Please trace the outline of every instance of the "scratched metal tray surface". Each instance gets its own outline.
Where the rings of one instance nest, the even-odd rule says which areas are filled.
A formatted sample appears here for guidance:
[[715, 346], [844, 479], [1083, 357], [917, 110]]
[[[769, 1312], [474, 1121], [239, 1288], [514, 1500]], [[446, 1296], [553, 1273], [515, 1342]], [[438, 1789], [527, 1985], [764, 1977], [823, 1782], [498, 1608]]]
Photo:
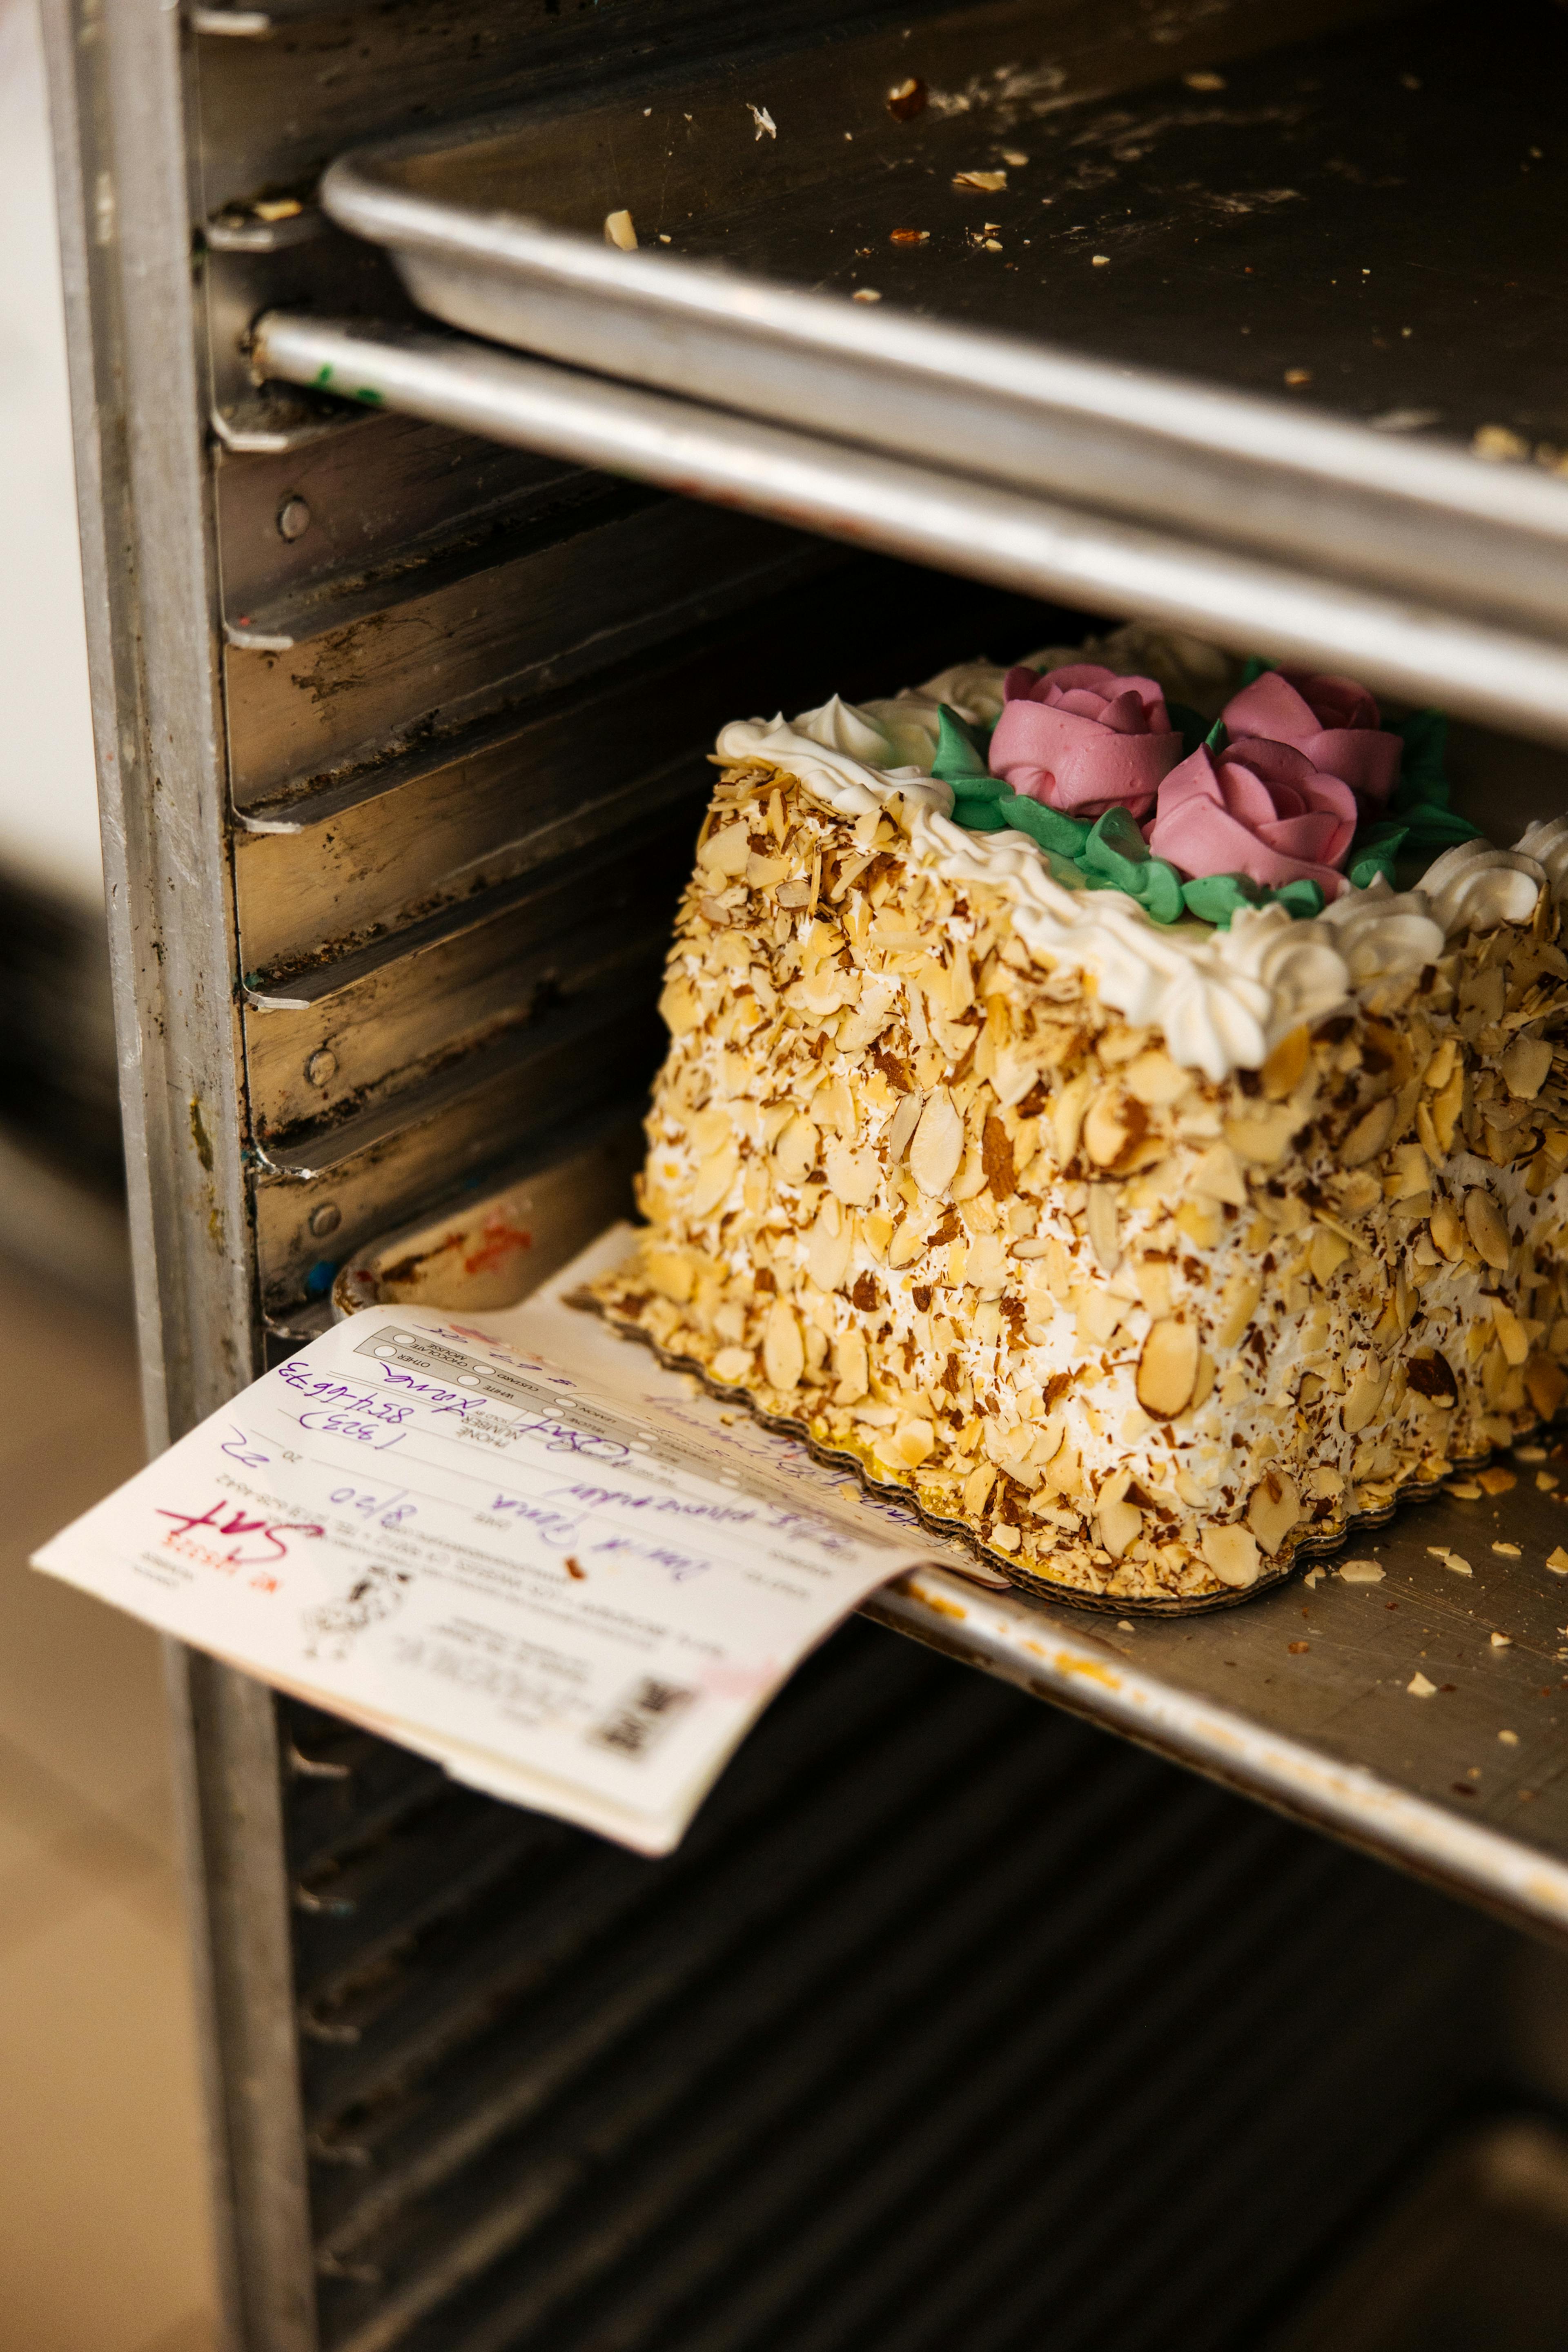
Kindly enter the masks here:
[[[881, 1590], [863, 1608], [877, 1622], [1069, 1709], [1534, 1929], [1568, 1941], [1568, 1575], [1546, 1565], [1560, 1545], [1568, 1562], [1568, 1444], [1549, 1436], [1499, 1465], [1515, 1482], [1504, 1491], [1406, 1504], [1387, 1526], [1360, 1532], [1336, 1559], [1311, 1562], [1286, 1582], [1218, 1615], [1111, 1620], [966, 1575], [955, 1553]], [[577, 1190], [533, 1179], [478, 1195], [365, 1247], [338, 1275], [335, 1310], [410, 1302], [476, 1311], [514, 1304], [583, 1244], [581, 1219], [569, 1208], [570, 1234], [553, 1228]], [[1342, 1565], [1352, 1559], [1382, 1570], [1374, 1580], [1346, 1580]]]
[[[647, 67], [621, 82], [563, 90], [518, 112], [341, 156], [322, 182], [322, 205], [342, 227], [388, 247], [419, 306], [471, 334], [862, 446], [1232, 543], [1562, 638], [1568, 491], [1552, 468], [1568, 437], [1561, 236], [1563, 164], [1552, 105], [1568, 59], [1568, 21], [1545, 0], [1521, 0], [1505, 40], [1479, 42], [1459, 1], [1300, 0], [1262, 11], [1227, 0], [1157, 10], [1112, 0], [985, 0], [879, 25], [850, 14], [816, 42], [721, 56], [700, 75]], [[624, 212], [639, 249], [614, 250], [601, 225]], [[1468, 453], [1478, 432], [1487, 448], [1543, 462], [1483, 465]]]

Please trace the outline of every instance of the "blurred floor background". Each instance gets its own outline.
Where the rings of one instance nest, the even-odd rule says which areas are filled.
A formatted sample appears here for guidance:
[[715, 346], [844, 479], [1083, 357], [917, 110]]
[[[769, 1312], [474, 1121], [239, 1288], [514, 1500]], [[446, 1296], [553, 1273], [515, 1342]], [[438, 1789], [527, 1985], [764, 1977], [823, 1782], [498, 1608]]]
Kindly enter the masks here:
[[0, 1489], [8, 1498], [0, 1569], [0, 2352], [207, 2352], [216, 2340], [193, 2000], [180, 1901], [158, 1643], [145, 1628], [26, 1568], [29, 1549], [140, 1465], [142, 1445], [133, 1342], [129, 1322], [0, 1257]]
[[207, 2352], [216, 2342], [193, 1998], [180, 1902], [158, 1643], [145, 1629], [28, 1570], [29, 1550], [139, 1465], [143, 1450], [121, 1211], [95, 795], [48, 135], [35, 0], [0, 0], [0, 496], [8, 554], [0, 570], [0, 2352]]

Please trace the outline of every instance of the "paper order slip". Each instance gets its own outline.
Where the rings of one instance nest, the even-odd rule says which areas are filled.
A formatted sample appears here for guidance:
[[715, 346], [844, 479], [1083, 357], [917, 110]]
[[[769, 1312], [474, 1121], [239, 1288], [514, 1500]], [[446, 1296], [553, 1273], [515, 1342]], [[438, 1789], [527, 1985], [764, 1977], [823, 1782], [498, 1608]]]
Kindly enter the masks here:
[[456, 1778], [657, 1853], [673, 1847], [746, 1728], [806, 1653], [875, 1586], [945, 1550], [904, 1516], [854, 1498], [800, 1446], [762, 1431], [743, 1409], [727, 1410], [563, 1297], [626, 1252], [628, 1232], [615, 1229], [521, 1307], [465, 1318], [412, 1307], [364, 1309], [283, 1362], [44, 1547], [34, 1564], [284, 1688], [440, 1760]]

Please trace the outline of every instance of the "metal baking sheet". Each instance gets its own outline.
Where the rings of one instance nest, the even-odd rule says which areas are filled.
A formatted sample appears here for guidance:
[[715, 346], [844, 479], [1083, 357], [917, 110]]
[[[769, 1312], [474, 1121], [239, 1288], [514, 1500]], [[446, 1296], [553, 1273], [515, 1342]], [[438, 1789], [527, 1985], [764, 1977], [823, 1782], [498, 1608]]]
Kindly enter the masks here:
[[[649, 75], [555, 96], [518, 115], [342, 157], [326, 175], [322, 202], [341, 226], [390, 247], [417, 302], [450, 324], [537, 353], [1021, 492], [1066, 496], [1081, 512], [1171, 527], [1194, 544], [1286, 556], [1321, 579], [1419, 594], [1429, 605], [1568, 640], [1568, 481], [1554, 468], [1568, 438], [1568, 313], [1560, 300], [1563, 175], [1550, 100], [1568, 65], [1568, 23], [1543, 0], [1519, 8], [1507, 42], [1477, 44], [1468, 11], [1326, 5], [1163, 11], [1013, 0], [870, 37], [847, 28], [782, 56], [741, 52], [698, 81]], [[1537, 463], [1489, 465], [1468, 452], [1473, 435], [1482, 432]], [[928, 95], [913, 120], [895, 119], [887, 93], [915, 78]], [[607, 246], [601, 223], [626, 207], [641, 249]], [[955, 186], [972, 171], [1003, 173], [1003, 187]]]
[[[1503, 1494], [1417, 1503], [1271, 1591], [1212, 1615], [1116, 1620], [1045, 1601], [953, 1565], [926, 1569], [881, 1590], [863, 1608], [876, 1621], [1095, 1721], [1530, 1927], [1568, 1942], [1568, 1442], [1551, 1438], [1506, 1463], [1516, 1483]], [[408, 1301], [476, 1312], [513, 1303], [580, 1245], [584, 1230], [571, 1182], [542, 1187], [537, 1177], [472, 1199], [361, 1250], [337, 1277], [336, 1311]], [[1374, 1561], [1382, 1580], [1348, 1582], [1341, 1571], [1346, 1559]], [[1561, 1544], [1563, 1571], [1546, 1566]]]

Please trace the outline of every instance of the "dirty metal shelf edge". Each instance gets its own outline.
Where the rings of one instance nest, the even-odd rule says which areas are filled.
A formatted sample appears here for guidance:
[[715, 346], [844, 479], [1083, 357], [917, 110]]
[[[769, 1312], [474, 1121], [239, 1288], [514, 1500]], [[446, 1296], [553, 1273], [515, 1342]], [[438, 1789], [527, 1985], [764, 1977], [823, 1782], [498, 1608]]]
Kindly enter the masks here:
[[446, 336], [273, 312], [257, 323], [256, 362], [267, 377], [315, 383], [326, 368], [374, 404], [654, 482], [668, 488], [1021, 592], [1186, 626], [1244, 653], [1262, 645], [1273, 655], [1353, 671], [1383, 688], [1559, 742], [1568, 742], [1568, 648], [1334, 579], [1314, 578], [1240, 554], [745, 417]]
[[[934, 1566], [882, 1589], [862, 1605], [861, 1614], [966, 1664], [1001, 1677], [1352, 1843], [1384, 1861], [1479, 1903], [1510, 1922], [1568, 1940], [1568, 1863], [1481, 1823], [1466, 1820], [1364, 1766], [1352, 1764], [1129, 1663], [1083, 1622], [1018, 1593], [993, 1593]], [[1291, 1583], [1278, 1597], [1281, 1606], [1298, 1589]]]

